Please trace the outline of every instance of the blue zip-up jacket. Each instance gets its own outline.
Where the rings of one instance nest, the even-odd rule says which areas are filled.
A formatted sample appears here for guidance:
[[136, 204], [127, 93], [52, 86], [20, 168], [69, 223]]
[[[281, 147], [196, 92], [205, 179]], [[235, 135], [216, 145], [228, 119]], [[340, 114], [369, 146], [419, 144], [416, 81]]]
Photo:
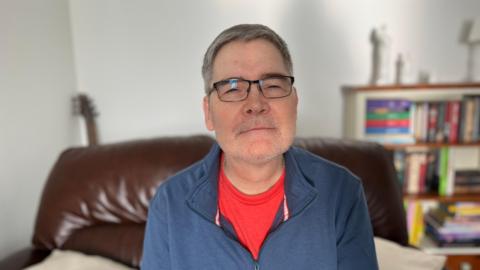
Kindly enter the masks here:
[[279, 209], [273, 225], [261, 248], [258, 260], [254, 260], [251, 254], [237, 239], [231, 224], [222, 217], [220, 226], [216, 226], [215, 219], [217, 211], [217, 181], [218, 177], [220, 148], [216, 143], [205, 158], [177, 174], [159, 187], [155, 196], [150, 204], [146, 229], [141, 270], [245, 270], [249, 269], [270, 270], [350, 269], [361, 270], [365, 269], [372, 270], [378, 269], [371, 225], [361, 183], [358, 178], [344, 168], [338, 165], [295, 147], [291, 147], [284, 155], [286, 168], [285, 189], [289, 213], [289, 219], [283, 222], [283, 206]]

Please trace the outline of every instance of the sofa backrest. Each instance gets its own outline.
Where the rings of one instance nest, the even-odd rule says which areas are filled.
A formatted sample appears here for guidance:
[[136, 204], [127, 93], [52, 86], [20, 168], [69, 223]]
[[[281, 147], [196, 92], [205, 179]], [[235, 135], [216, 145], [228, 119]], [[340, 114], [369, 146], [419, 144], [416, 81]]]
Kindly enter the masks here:
[[[169, 176], [201, 159], [209, 150], [214, 141], [210, 136], [189, 136], [152, 139], [89, 147], [71, 148], [62, 153], [51, 171], [43, 192], [37, 217], [33, 239], [34, 247], [51, 250], [55, 248], [70, 249], [108, 257], [132, 266], [138, 266], [141, 258], [144, 230], [149, 202], [156, 190]], [[377, 144], [334, 139], [304, 138], [296, 140], [295, 144], [321, 156], [345, 166], [362, 179], [375, 235], [403, 244], [407, 243], [406, 227], [399, 189], [396, 182], [391, 158], [385, 150]]]

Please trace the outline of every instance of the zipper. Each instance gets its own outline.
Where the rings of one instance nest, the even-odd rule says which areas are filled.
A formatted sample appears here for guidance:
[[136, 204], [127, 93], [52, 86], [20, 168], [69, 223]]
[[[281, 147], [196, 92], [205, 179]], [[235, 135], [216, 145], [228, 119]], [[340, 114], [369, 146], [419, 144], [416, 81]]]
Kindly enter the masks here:
[[259, 265], [257, 261], [255, 261], [255, 266], [254, 270], [259, 270], [260, 269]]

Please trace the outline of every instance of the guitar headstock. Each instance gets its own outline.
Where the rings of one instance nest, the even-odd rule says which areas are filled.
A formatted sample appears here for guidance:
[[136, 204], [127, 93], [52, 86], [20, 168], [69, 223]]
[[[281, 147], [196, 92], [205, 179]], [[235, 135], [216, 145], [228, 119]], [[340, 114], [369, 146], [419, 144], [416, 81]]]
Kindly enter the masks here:
[[78, 95], [74, 97], [74, 112], [76, 115], [80, 115], [84, 117], [86, 121], [92, 121], [94, 117], [98, 116], [98, 112], [97, 112], [94, 104], [93, 103], [92, 99], [85, 94], [78, 94]]

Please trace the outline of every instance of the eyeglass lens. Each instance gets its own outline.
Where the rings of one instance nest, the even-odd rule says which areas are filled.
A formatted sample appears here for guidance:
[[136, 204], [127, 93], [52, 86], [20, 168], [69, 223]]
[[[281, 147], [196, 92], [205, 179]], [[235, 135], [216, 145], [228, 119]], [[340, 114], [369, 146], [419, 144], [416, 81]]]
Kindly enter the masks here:
[[272, 77], [257, 81], [251, 81], [239, 79], [232, 79], [219, 82], [214, 85], [218, 93], [220, 99], [226, 101], [239, 101], [244, 99], [247, 97], [251, 87], [251, 84], [259, 84], [262, 94], [267, 98], [278, 98], [285, 97], [289, 95], [292, 89], [292, 79], [289, 77]]

